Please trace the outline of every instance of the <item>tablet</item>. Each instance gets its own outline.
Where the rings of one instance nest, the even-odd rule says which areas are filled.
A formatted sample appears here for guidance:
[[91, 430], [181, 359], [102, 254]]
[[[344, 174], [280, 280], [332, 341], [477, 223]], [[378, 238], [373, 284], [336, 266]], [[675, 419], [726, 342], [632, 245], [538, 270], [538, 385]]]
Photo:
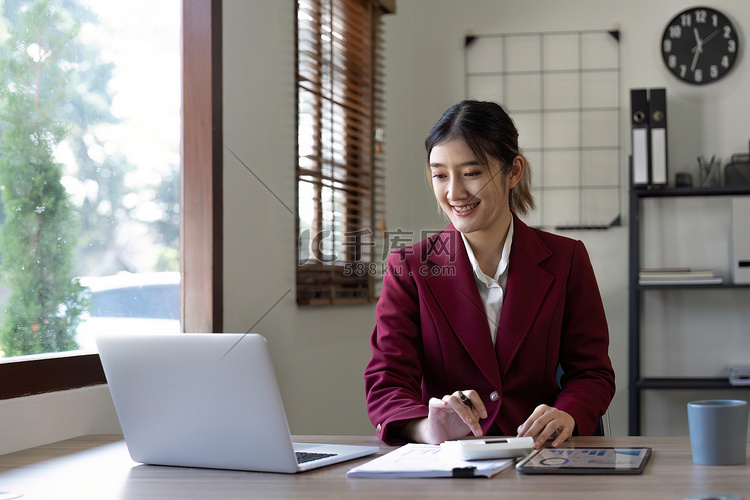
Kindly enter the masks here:
[[526, 474], [641, 474], [651, 454], [651, 448], [639, 447], [576, 447], [574, 448], [544, 448], [536, 450], [517, 464], [516, 469], [520, 472]]

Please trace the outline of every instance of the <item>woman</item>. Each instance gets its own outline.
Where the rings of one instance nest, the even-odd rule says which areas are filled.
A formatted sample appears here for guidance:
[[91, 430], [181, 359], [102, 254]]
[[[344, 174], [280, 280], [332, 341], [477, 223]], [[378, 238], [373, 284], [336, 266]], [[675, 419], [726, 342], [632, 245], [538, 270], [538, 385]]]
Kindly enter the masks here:
[[527, 227], [518, 217], [533, 208], [529, 167], [519, 150], [517, 129], [503, 108], [491, 102], [464, 101], [448, 109], [426, 138], [428, 174], [437, 202], [451, 224], [443, 231], [409, 247], [394, 251], [389, 258], [371, 340], [372, 357], [365, 370], [367, 410], [380, 438], [389, 445], [412, 441], [435, 444], [469, 435], [533, 436], [537, 449], [551, 437], [556, 448], [572, 435], [592, 435], [599, 417], [606, 411], [615, 391], [614, 374], [608, 354], [609, 335], [604, 310], [590, 261], [583, 243]]

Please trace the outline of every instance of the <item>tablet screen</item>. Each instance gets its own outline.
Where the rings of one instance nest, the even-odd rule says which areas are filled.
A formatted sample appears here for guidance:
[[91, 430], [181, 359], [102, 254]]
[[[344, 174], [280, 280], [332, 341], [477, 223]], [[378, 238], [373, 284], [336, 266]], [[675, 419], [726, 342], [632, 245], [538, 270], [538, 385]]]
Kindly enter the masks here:
[[522, 473], [541, 474], [641, 474], [651, 452], [651, 448], [635, 447], [577, 447], [575, 448], [544, 448], [533, 452], [516, 465], [517, 470]]

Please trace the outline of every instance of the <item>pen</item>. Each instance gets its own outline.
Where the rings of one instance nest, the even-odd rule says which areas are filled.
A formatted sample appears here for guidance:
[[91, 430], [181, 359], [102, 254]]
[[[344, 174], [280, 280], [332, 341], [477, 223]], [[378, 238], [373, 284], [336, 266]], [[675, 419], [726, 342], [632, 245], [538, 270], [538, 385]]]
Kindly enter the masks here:
[[462, 392], [458, 390], [458, 396], [460, 401], [463, 405], [467, 406], [472, 409], [475, 407], [473, 405], [467, 396]]

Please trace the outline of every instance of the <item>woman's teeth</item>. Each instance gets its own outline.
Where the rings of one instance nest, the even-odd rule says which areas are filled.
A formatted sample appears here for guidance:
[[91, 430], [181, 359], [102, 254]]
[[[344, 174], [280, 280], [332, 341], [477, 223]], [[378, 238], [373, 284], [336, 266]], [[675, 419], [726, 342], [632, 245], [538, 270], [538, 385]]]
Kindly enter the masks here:
[[460, 213], [468, 211], [472, 209], [478, 205], [480, 203], [477, 203], [479, 202], [468, 205], [466, 205], [458, 207], [454, 206], [453, 208], [455, 211]]

